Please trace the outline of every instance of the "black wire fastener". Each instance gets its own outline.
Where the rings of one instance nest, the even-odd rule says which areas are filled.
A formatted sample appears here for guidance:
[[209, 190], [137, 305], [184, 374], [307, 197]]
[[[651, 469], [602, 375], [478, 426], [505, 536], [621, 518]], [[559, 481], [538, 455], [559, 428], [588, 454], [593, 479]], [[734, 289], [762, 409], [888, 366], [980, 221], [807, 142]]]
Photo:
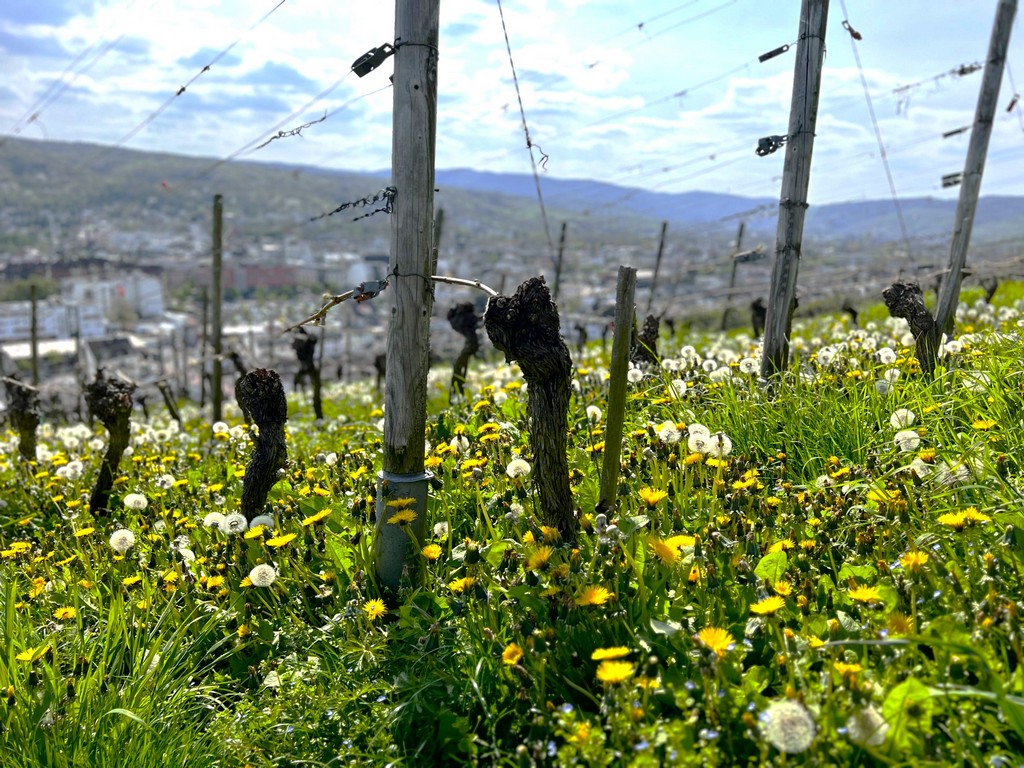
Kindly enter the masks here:
[[763, 63], [786, 52], [790, 49], [790, 44], [785, 44], [763, 54], [758, 57], [759, 62]]
[[395, 48], [389, 43], [385, 43], [378, 47], [373, 48], [355, 60], [351, 67], [352, 71], [360, 78], [379, 67], [387, 58], [395, 53]]
[[755, 151], [758, 156], [765, 156], [776, 151], [786, 143], [788, 136], [782, 135], [771, 135], [759, 139], [757, 147]]

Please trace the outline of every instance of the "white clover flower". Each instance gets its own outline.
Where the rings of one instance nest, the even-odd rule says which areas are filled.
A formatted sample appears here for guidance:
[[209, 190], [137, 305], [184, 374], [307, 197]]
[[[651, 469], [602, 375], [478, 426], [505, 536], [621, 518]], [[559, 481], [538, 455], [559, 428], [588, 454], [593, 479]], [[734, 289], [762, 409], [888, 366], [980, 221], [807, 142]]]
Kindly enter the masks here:
[[601, 408], [596, 405], [589, 405], [586, 409], [586, 415], [589, 422], [595, 423], [600, 421], [603, 416], [603, 412]]
[[145, 509], [148, 505], [148, 501], [146, 497], [139, 493], [129, 493], [124, 497], [123, 502], [126, 507], [132, 510], [139, 511]]
[[528, 462], [521, 458], [515, 458], [506, 466], [506, 474], [513, 479], [525, 477], [530, 474], [532, 467]]
[[848, 736], [851, 742], [862, 747], [877, 747], [883, 744], [890, 726], [874, 706], [869, 705], [851, 714], [845, 724]]
[[203, 519], [203, 526], [219, 530], [224, 530], [226, 519], [225, 515], [219, 512], [209, 512]]
[[248, 527], [248, 522], [243, 514], [239, 513], [231, 513], [225, 517], [222, 530], [226, 533], [231, 534], [236, 534], [244, 532]]
[[907, 452], [915, 450], [919, 447], [921, 441], [918, 433], [915, 430], [908, 429], [898, 431], [894, 437], [894, 442], [901, 452]]
[[760, 728], [763, 738], [782, 753], [795, 754], [803, 752], [809, 748], [815, 736], [816, 726], [813, 718], [804, 706], [793, 700], [773, 701], [761, 714], [759, 718], [761, 724]]
[[911, 426], [916, 420], [916, 414], [910, 410], [905, 408], [900, 408], [893, 412], [889, 420], [892, 427], [898, 429], [903, 429]]
[[249, 579], [254, 587], [268, 587], [272, 585], [276, 579], [278, 574], [272, 565], [265, 564], [258, 564], [251, 569], [249, 573]]
[[674, 422], [666, 420], [655, 427], [655, 433], [661, 442], [672, 445], [678, 443], [682, 436], [681, 431]]
[[131, 530], [122, 528], [117, 530], [112, 533], [109, 539], [110, 547], [117, 553], [122, 554], [132, 548], [136, 542], [136, 538], [134, 534]]
[[254, 528], [257, 526], [262, 526], [269, 531], [275, 529], [275, 523], [274, 518], [270, 515], [263, 514], [255, 517], [249, 522], [249, 528]]

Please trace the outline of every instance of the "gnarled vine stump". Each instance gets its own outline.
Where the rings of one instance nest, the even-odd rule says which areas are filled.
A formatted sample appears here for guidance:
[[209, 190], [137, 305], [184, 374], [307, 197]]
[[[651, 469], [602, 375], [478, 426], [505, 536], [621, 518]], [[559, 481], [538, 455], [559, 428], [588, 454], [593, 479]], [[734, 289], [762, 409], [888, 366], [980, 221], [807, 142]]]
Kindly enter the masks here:
[[453, 365], [450, 399], [451, 402], [457, 392], [459, 396], [464, 396], [464, 387], [466, 375], [470, 358], [479, 350], [480, 346], [477, 330], [480, 322], [480, 317], [476, 314], [473, 303], [465, 302], [454, 305], [448, 310], [447, 318], [453, 329], [464, 338], [464, 343]]
[[652, 314], [647, 316], [639, 333], [633, 335], [629, 360], [635, 364], [648, 365], [658, 365], [660, 360], [657, 350], [657, 342], [660, 329], [660, 319]]
[[916, 343], [915, 348], [916, 356], [923, 373], [929, 378], [933, 377], [936, 361], [939, 337], [939, 330], [932, 315], [925, 305], [922, 290], [917, 283], [897, 282], [882, 291], [883, 298], [891, 316], [907, 319]]
[[249, 414], [259, 431], [255, 438], [253, 452], [244, 474], [241, 501], [241, 511], [249, 521], [263, 513], [269, 491], [279, 478], [279, 471], [286, 467], [287, 455], [284, 426], [287, 419], [287, 402], [279, 375], [271, 369], [255, 369], [242, 377], [236, 385], [236, 397], [241, 408]]
[[40, 400], [39, 391], [34, 387], [15, 378], [4, 377], [4, 382], [7, 394], [9, 409], [8, 421], [19, 435], [19, 455], [26, 461], [36, 461], [37, 429], [40, 422]]
[[527, 408], [534, 465], [533, 477], [538, 493], [541, 509], [547, 523], [557, 528], [566, 541], [576, 540], [577, 523], [569, 481], [567, 454], [568, 410], [571, 392], [571, 357], [559, 331], [558, 311], [542, 278], [530, 278], [520, 286], [512, 297], [498, 296], [490, 299], [484, 317], [485, 328], [493, 345], [505, 354], [507, 362], [518, 362], [529, 388]]
[[85, 399], [89, 412], [105, 426], [109, 434], [109, 443], [101, 464], [99, 474], [90, 498], [90, 508], [94, 516], [106, 514], [110, 494], [121, 458], [129, 443], [130, 435], [130, 419], [133, 408], [133, 397], [136, 387], [134, 383], [113, 377], [107, 378], [98, 370], [94, 381], [86, 386]]

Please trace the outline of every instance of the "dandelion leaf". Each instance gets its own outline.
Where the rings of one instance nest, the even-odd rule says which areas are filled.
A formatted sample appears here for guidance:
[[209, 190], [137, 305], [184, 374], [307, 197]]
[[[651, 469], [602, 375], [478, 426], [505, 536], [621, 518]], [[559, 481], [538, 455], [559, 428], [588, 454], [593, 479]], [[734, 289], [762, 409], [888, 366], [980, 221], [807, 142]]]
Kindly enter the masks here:
[[882, 715], [890, 725], [889, 736], [896, 748], [903, 751], [912, 750], [916, 751], [921, 747], [922, 736], [931, 731], [931, 716], [933, 708], [933, 701], [928, 688], [914, 677], [910, 677], [891, 690], [884, 700]]
[[762, 580], [766, 580], [772, 583], [780, 581], [784, 578], [788, 565], [788, 557], [785, 551], [778, 551], [764, 556], [755, 567], [754, 572], [757, 577]]

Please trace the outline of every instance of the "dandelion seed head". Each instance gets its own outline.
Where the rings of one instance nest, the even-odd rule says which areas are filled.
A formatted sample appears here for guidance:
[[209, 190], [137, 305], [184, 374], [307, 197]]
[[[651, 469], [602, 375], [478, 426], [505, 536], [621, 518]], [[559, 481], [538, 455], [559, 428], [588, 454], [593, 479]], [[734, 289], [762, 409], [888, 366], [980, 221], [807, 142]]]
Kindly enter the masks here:
[[803, 705], [795, 701], [786, 699], [772, 702], [760, 715], [762, 737], [779, 751], [790, 754], [802, 753], [809, 748], [815, 736], [816, 726], [813, 718]]
[[140, 511], [144, 509], [148, 506], [148, 501], [146, 497], [139, 493], [129, 493], [124, 497], [123, 502], [126, 507], [131, 510]]
[[131, 530], [122, 528], [117, 530], [112, 533], [109, 539], [110, 547], [117, 553], [122, 554], [132, 548], [136, 542], [136, 538], [134, 534]]
[[275, 568], [268, 564], [258, 564], [251, 569], [249, 573], [249, 578], [253, 586], [258, 587], [268, 587], [272, 585], [277, 578], [277, 572]]

